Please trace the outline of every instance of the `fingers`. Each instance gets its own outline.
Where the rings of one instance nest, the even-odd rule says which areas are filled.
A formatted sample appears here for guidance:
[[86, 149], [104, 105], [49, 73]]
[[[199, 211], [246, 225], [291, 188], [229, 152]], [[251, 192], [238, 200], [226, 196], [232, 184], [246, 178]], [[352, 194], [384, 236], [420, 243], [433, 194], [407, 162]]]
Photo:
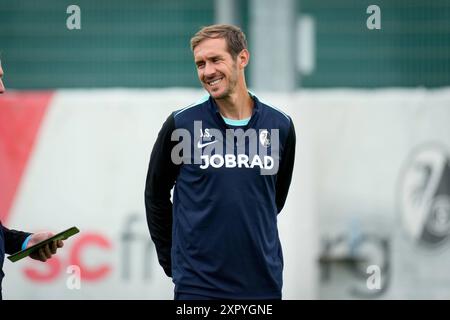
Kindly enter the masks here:
[[40, 260], [44, 262], [48, 259], [51, 258], [52, 254], [51, 247], [50, 249], [50, 244], [48, 244], [46, 245], [40, 249], [39, 250], [39, 256]]
[[45, 254], [48, 259], [51, 258], [52, 255], [51, 244], [48, 244], [44, 246], [44, 250]]
[[[52, 255], [56, 254], [58, 248], [63, 248], [64, 244], [62, 240], [58, 240], [56, 241], [52, 241], [30, 255], [31, 258], [40, 261], [45, 262], [52, 257]], [[33, 234], [27, 246], [28, 247], [45, 240], [54, 235], [50, 232], [41, 232]]]
[[41, 262], [46, 262], [47, 258], [45, 254], [45, 252], [44, 248], [40, 248], [38, 252], [38, 260], [43, 261]]
[[63, 241], [59, 240], [58, 241], [54, 241], [46, 245], [38, 250], [37, 254], [33, 254], [31, 257], [40, 261], [45, 262], [52, 257], [52, 255], [56, 254], [58, 248], [60, 248], [64, 246]]
[[56, 241], [52, 241], [51, 246], [50, 244], [51, 250], [51, 254], [55, 254], [57, 250], [57, 245]]

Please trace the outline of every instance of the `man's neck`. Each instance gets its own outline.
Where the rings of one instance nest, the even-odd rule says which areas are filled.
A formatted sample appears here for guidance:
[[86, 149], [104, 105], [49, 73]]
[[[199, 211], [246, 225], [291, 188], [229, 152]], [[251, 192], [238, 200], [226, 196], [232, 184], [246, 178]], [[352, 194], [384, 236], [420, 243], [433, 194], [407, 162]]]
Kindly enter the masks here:
[[246, 87], [243, 87], [239, 90], [237, 90], [228, 97], [223, 99], [214, 99], [217, 105], [222, 116], [223, 116], [229, 119], [238, 120], [246, 119], [251, 117], [254, 105], [254, 101], [250, 96], [248, 92]]

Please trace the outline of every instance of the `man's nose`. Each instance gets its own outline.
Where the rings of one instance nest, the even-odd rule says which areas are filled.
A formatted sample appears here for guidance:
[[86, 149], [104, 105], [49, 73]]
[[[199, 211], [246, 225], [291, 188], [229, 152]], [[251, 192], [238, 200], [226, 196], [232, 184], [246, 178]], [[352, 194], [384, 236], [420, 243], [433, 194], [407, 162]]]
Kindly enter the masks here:
[[205, 69], [204, 72], [206, 77], [209, 77], [215, 74], [216, 71], [214, 65], [211, 63], [207, 62], [205, 65]]
[[4, 93], [5, 92], [5, 88], [1, 79], [0, 80], [0, 94]]

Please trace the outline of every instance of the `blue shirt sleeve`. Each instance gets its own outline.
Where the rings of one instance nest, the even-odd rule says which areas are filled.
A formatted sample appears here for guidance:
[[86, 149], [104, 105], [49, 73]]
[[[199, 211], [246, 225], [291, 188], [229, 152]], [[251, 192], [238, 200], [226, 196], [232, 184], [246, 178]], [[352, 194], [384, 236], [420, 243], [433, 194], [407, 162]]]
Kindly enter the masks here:
[[29, 235], [24, 241], [22, 245], [22, 250], [25, 250], [27, 246], [30, 239], [31, 239], [32, 235]]

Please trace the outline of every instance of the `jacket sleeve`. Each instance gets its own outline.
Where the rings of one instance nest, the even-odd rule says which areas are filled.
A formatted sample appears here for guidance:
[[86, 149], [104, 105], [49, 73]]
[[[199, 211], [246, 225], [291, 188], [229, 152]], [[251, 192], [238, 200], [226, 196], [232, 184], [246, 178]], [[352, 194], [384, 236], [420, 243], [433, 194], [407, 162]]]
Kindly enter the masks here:
[[276, 202], [278, 213], [280, 213], [285, 203], [290, 185], [291, 181], [295, 158], [296, 137], [294, 125], [291, 119], [290, 121], [290, 126], [288, 136], [286, 140], [282, 157], [279, 169], [277, 176], [276, 187]]
[[171, 141], [171, 135], [175, 128], [174, 115], [170, 115], [163, 125], [159, 133], [151, 154], [146, 181], [145, 192], [145, 202], [147, 222], [151, 237], [155, 245], [159, 262], [167, 276], [172, 277], [171, 266], [172, 228], [173, 221], [172, 216], [172, 203], [170, 197], [170, 192], [174, 185], [179, 172], [179, 165], [175, 165], [171, 159], [171, 151], [176, 142]]
[[8, 254], [13, 254], [21, 250], [22, 250], [22, 245], [25, 240], [30, 234], [25, 232], [15, 230], [11, 230], [7, 228], [0, 224], [0, 226], [2, 229], [4, 236], [5, 248], [5, 252]]

